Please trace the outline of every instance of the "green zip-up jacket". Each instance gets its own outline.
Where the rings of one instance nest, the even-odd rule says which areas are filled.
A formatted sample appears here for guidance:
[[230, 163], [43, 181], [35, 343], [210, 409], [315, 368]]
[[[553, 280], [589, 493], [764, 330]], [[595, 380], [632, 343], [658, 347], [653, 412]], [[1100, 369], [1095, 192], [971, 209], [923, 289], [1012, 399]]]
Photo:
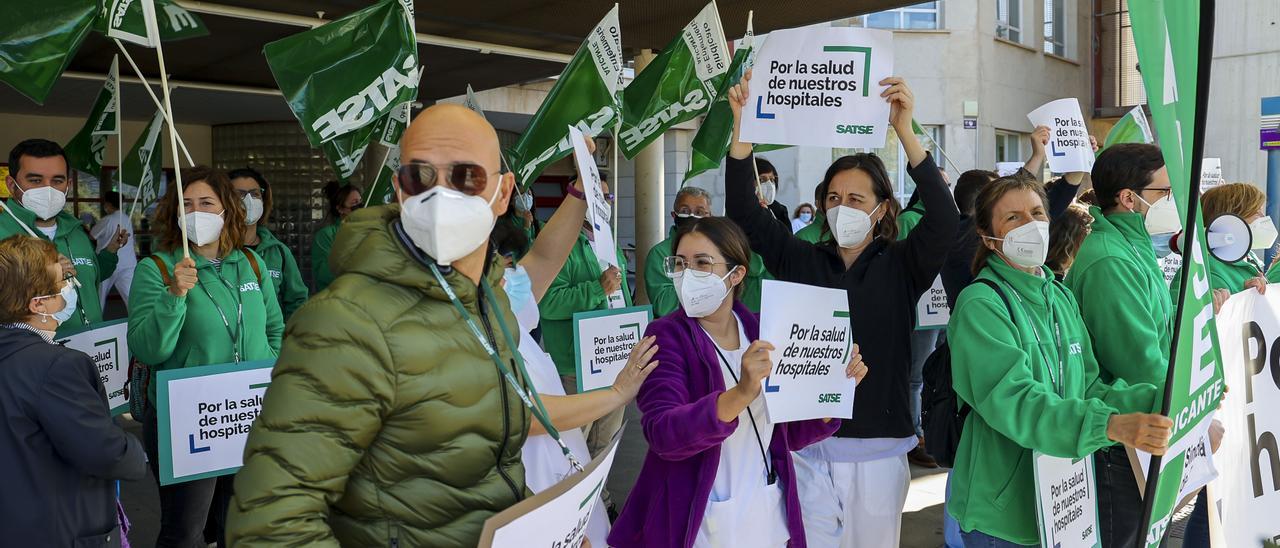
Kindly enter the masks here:
[[266, 228], [258, 225], [256, 231], [261, 243], [251, 248], [265, 260], [265, 274], [269, 275], [275, 288], [275, 295], [283, 313], [283, 318], [286, 323], [292, 315], [308, 298], [309, 292], [296, 261], [290, 249]]
[[[899, 240], [905, 239], [921, 220], [924, 214], [924, 206], [921, 201], [913, 206], [902, 211], [897, 218], [897, 223], [899, 228], [898, 235]], [[795, 233], [796, 237], [807, 242], [816, 243], [831, 240], [831, 235], [829, 231], [824, 234], [823, 229], [826, 225], [825, 216], [820, 213], [815, 213], [813, 222]]]
[[[399, 204], [360, 209], [349, 216], [332, 249], [335, 280], [326, 291], [313, 296], [292, 318], [260, 413], [247, 438], [243, 468], [237, 474], [226, 530], [229, 545], [243, 548], [296, 546], [319, 547], [475, 547], [486, 519], [528, 496], [520, 454], [532, 418], [426, 265], [435, 261], [416, 249], [398, 228]], [[504, 364], [515, 363], [515, 343], [503, 335], [502, 325], [516, 338], [519, 330], [504, 291], [496, 289], [504, 270], [491, 262], [485, 277], [492, 290], [481, 293], [474, 282], [454, 270], [441, 273]], [[529, 386], [517, 369], [516, 382]]]
[[[999, 294], [983, 283], [972, 283], [960, 294], [948, 327], [954, 388], [959, 399], [973, 410], [967, 417], [952, 473], [949, 511], [964, 530], [978, 530], [1014, 543], [1029, 545], [1038, 543], [1032, 449], [1060, 458], [1082, 458], [1113, 444], [1105, 434], [1110, 416], [1120, 413], [1149, 412], [1159, 394], [1152, 384], [1129, 385], [1122, 380], [1109, 384], [1101, 381], [1090, 338], [1073, 297], [1044, 269], [1038, 277], [1011, 267], [994, 255], [977, 278], [996, 282], [1009, 300], [1008, 309]], [[1064, 358], [1061, 376], [1056, 364]]]
[[[238, 351], [241, 362], [274, 359], [278, 354], [284, 329], [280, 308], [271, 279], [265, 273], [265, 262], [252, 251], [236, 249], [223, 258], [220, 268], [198, 254], [191, 255], [196, 264], [198, 283], [183, 297], [172, 296], [153, 258], [139, 260], [129, 297], [128, 339], [130, 350], [139, 361], [152, 366], [148, 394], [151, 402], [155, 402], [155, 375], [157, 371], [234, 362]], [[182, 257], [182, 249], [158, 253], [154, 255], [163, 261], [170, 279], [174, 274], [174, 266]], [[263, 273], [260, 281], [245, 254], [253, 254]], [[237, 314], [242, 305], [243, 314]]]
[[[648, 298], [653, 307], [654, 319], [664, 316], [678, 309], [680, 305], [673, 280], [666, 275], [664, 268], [664, 259], [674, 253], [672, 249], [675, 231], [673, 226], [668, 238], [654, 246], [647, 256], [645, 267], [644, 280]], [[744, 291], [740, 300], [751, 311], [759, 314], [762, 284], [762, 280], [775, 278], [765, 268], [761, 257], [752, 251], [746, 279]]]
[[312, 271], [314, 283], [314, 292], [318, 293], [324, 289], [333, 281], [334, 277], [330, 267], [330, 252], [337, 234], [343, 222], [339, 219], [314, 233], [311, 250], [312, 264]]
[[1119, 213], [1104, 216], [1097, 206], [1089, 208], [1094, 220], [1091, 233], [1086, 237], [1064, 282], [1072, 290], [1092, 338], [1103, 380], [1109, 382], [1117, 378], [1133, 383], [1149, 383], [1159, 387], [1164, 387], [1171, 344], [1173, 311], [1169, 291], [1141, 215], [1136, 213]]
[[[542, 330], [543, 345], [551, 356], [560, 375], [576, 375], [573, 318], [574, 313], [608, 309], [608, 303], [599, 279], [603, 271], [587, 237], [581, 233], [566, 262], [538, 304]], [[632, 305], [631, 292], [626, 276], [626, 260], [619, 249], [617, 258], [623, 273], [622, 290], [627, 307]]]
[[[117, 254], [104, 248], [100, 253], [78, 219], [63, 210], [56, 218], [57, 228], [53, 242], [59, 253], [68, 258], [76, 270], [76, 278], [80, 284], [78, 290], [78, 310], [65, 322], [60, 325], [57, 331], [58, 336], [87, 325], [101, 322], [103, 318], [99, 293], [100, 284], [114, 273], [118, 260]], [[0, 207], [7, 208], [40, 238], [48, 240], [47, 236], [36, 227], [36, 215], [22, 206], [16, 200], [8, 199]], [[0, 240], [16, 235], [29, 235], [7, 212], [0, 212]]]
[[[1244, 283], [1253, 278], [1263, 275], [1264, 267], [1260, 259], [1251, 251], [1244, 259], [1231, 263], [1226, 263], [1214, 258], [1207, 260], [1206, 264], [1210, 277], [1210, 285], [1212, 289], [1222, 289], [1234, 294], [1244, 290]], [[1169, 286], [1171, 298], [1176, 301], [1185, 268], [1185, 261], [1183, 265], [1175, 274]], [[1280, 268], [1273, 268], [1264, 272], [1269, 284], [1280, 282]]]

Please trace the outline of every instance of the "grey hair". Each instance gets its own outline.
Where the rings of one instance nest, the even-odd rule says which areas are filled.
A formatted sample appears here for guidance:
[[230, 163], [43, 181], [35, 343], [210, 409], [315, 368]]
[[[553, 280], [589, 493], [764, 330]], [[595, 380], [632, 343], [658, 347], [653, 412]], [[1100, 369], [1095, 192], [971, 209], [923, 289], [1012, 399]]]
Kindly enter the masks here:
[[706, 199], [709, 204], [712, 200], [710, 193], [706, 190], [700, 187], [689, 185], [690, 186], [685, 186], [678, 191], [675, 197], [677, 201], [686, 196]]

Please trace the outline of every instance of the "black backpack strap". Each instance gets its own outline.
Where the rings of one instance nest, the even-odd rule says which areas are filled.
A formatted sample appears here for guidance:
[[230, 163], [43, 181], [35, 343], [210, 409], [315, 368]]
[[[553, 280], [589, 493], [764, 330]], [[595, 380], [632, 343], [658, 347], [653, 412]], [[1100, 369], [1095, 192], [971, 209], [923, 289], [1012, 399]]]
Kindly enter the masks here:
[[1012, 309], [1008, 299], [1004, 291], [998, 284], [993, 281], [988, 279], [979, 278], [974, 280], [975, 283], [981, 283], [991, 288], [1000, 298], [1006, 309], [1009, 314], [1010, 320], [1014, 321]]

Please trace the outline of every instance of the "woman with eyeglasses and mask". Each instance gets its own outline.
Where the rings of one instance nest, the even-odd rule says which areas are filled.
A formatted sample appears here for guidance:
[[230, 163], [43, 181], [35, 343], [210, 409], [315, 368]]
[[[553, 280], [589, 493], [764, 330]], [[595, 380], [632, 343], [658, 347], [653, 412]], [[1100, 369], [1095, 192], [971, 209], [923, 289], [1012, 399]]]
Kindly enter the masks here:
[[779, 182], [779, 175], [773, 164], [764, 158], [758, 156], [755, 160], [758, 177], [757, 181], [758, 185], [757, 193], [762, 206], [767, 208], [781, 223], [789, 223], [787, 206], [776, 201]]
[[314, 234], [311, 250], [314, 292], [318, 293], [324, 289], [332, 282], [334, 277], [330, 269], [329, 261], [330, 251], [337, 233], [346, 217], [362, 206], [362, 194], [359, 188], [351, 184], [342, 184], [338, 181], [331, 181], [324, 186], [324, 191], [328, 204], [327, 219], [331, 222]]
[[[130, 294], [129, 349], [139, 361], [151, 367], [146, 393], [133, 395], [146, 401], [142, 421], [151, 468], [158, 478], [157, 419], [156, 398], [156, 375], [157, 371], [216, 364], [274, 359], [279, 353], [284, 326], [280, 305], [265, 261], [256, 252], [244, 248], [245, 212], [241, 198], [223, 171], [199, 166], [182, 171], [183, 191], [181, 198], [172, 184], [156, 209], [154, 226], [156, 254], [139, 262]], [[221, 537], [233, 475], [160, 486], [161, 523], [157, 547], [188, 547], [202, 542], [206, 517], [211, 514]], [[179, 224], [178, 202], [185, 206], [185, 235]], [[184, 257], [182, 237], [189, 241], [190, 257]]]
[[851, 416], [834, 436], [799, 453], [796, 460], [807, 535], [816, 546], [897, 546], [910, 475], [907, 454], [918, 445], [909, 393], [916, 304], [938, 275], [958, 227], [959, 213], [941, 173], [912, 131], [914, 96], [904, 80], [893, 76], [878, 83], [886, 88], [879, 95], [891, 105], [889, 119], [908, 157], [908, 172], [916, 184], [925, 213], [910, 235], [899, 241], [897, 217], [901, 210], [884, 165], [875, 154], [855, 154], [835, 160], [814, 192], [820, 198], [831, 240], [811, 243], [794, 236], [757, 203], [752, 190], [751, 144], [740, 142], [739, 133], [750, 80], [750, 72], [728, 92], [736, 126], [726, 165], [726, 212], [750, 238], [751, 249], [764, 258], [766, 268], [780, 280], [847, 290], [853, 341], [861, 344], [867, 361], [876, 365], [876, 372], [861, 383]]
[[1049, 226], [1045, 195], [1040, 183], [1028, 175], [999, 178], [982, 189], [975, 202], [974, 226], [983, 243], [974, 258], [975, 281], [961, 292], [948, 327], [955, 393], [969, 411], [952, 473], [949, 513], [959, 522], [966, 546], [1010, 547], [1039, 544], [1033, 462], [1037, 453], [1060, 458], [1080, 459], [1118, 442], [1155, 455], [1164, 454], [1173, 424], [1167, 417], [1148, 414], [1160, 393], [1150, 384], [1130, 385], [1120, 380], [1102, 383], [1090, 336], [1071, 292], [1043, 265], [1048, 252]]
[[[832, 435], [841, 421], [824, 419], [774, 424], [769, 421], [761, 392], [762, 382], [772, 371], [771, 343], [759, 339], [759, 317], [740, 302], [751, 254], [746, 235], [731, 221], [724, 218], [704, 218], [679, 231], [674, 238], [674, 255], [664, 260], [664, 270], [674, 279], [681, 309], [650, 324], [646, 336], [656, 338], [658, 366], [641, 387], [637, 401], [648, 449], [638, 480], [609, 537], [610, 547], [764, 546], [802, 548], [807, 546], [791, 453]], [[846, 375], [861, 381], [868, 371], [855, 343]]]
[[285, 322], [308, 298], [309, 292], [292, 251], [271, 232], [268, 226], [273, 204], [273, 194], [270, 186], [264, 176], [256, 170], [247, 167], [229, 171], [228, 176], [245, 209], [245, 229], [242, 242], [244, 247], [254, 251], [264, 259], [266, 270], [275, 285], [275, 295], [281, 307]]
[[61, 322], [56, 316], [70, 304], [66, 296], [73, 293], [69, 272], [64, 273], [55, 244], [40, 239], [19, 235], [0, 240], [0, 316], [0, 468], [4, 468], [5, 486], [0, 491], [0, 538], [9, 546], [120, 546], [115, 484], [117, 480], [139, 480], [145, 476], [145, 458], [140, 442], [113, 422], [108, 402], [95, 362], [83, 353], [54, 343], [54, 332]]

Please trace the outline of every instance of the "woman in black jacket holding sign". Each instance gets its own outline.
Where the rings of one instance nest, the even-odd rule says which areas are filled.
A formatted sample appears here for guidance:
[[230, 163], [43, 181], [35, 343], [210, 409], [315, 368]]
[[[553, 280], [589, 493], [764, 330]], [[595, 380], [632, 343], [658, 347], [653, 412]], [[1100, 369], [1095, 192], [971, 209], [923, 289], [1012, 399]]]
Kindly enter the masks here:
[[0, 490], [0, 544], [7, 546], [119, 546], [121, 533], [117, 513], [115, 484], [117, 479], [136, 480], [146, 474], [142, 443], [113, 423], [97, 366], [86, 354], [58, 345], [53, 340], [60, 312], [68, 305], [62, 295], [70, 293], [69, 276], [64, 276], [54, 244], [33, 237], [16, 236], [0, 241], [0, 468], [5, 485]]
[[861, 383], [853, 407], [853, 419], [845, 421], [835, 436], [797, 453], [796, 468], [806, 533], [813, 546], [898, 546], [902, 512], [910, 479], [906, 453], [918, 444], [909, 405], [910, 336], [915, 324], [915, 304], [936, 278], [958, 229], [959, 213], [937, 167], [911, 130], [914, 98], [904, 79], [893, 77], [881, 81], [882, 97], [891, 104], [890, 120], [910, 161], [908, 169], [927, 213], [907, 238], [897, 241], [897, 216], [901, 209], [881, 159], [873, 154], [856, 154], [840, 158], [830, 166], [816, 192], [826, 214], [830, 243], [814, 244], [795, 238], [755, 198], [750, 144], [739, 141], [742, 111], [748, 96], [749, 74], [729, 92], [736, 125], [726, 170], [726, 214], [748, 234], [752, 250], [763, 258], [766, 268], [780, 280], [848, 290], [854, 342], [860, 344], [865, 360], [879, 367]]

